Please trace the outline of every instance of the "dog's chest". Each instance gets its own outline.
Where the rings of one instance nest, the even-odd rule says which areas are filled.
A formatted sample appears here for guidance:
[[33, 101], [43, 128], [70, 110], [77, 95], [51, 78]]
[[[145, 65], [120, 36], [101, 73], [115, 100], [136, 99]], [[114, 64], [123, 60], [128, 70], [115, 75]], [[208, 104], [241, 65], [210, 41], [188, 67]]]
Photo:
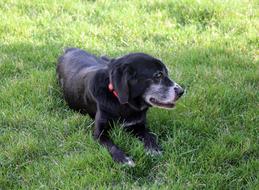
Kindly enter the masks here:
[[124, 127], [127, 127], [135, 125], [141, 123], [143, 123], [143, 119], [136, 119], [134, 120], [124, 120], [122, 123]]
[[120, 118], [120, 120], [119, 120], [121, 124], [126, 127], [142, 123], [144, 123], [146, 118], [146, 113], [144, 112], [140, 112], [130, 111], [126, 109], [123, 110], [125, 111], [121, 111]]

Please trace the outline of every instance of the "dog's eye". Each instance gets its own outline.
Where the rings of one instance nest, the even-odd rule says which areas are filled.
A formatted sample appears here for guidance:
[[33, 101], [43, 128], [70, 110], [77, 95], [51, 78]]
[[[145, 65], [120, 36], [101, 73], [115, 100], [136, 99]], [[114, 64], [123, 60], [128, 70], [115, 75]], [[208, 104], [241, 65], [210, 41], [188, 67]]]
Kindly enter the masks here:
[[161, 72], [156, 73], [154, 76], [156, 79], [161, 79], [163, 77], [163, 73]]

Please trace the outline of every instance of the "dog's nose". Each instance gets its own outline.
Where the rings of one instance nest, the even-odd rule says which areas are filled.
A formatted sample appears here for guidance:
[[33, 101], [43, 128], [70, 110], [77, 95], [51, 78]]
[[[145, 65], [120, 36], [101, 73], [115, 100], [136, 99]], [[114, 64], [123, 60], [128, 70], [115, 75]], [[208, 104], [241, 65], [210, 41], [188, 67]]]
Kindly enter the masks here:
[[182, 96], [184, 93], [184, 89], [178, 86], [174, 88], [176, 94], [178, 98]]

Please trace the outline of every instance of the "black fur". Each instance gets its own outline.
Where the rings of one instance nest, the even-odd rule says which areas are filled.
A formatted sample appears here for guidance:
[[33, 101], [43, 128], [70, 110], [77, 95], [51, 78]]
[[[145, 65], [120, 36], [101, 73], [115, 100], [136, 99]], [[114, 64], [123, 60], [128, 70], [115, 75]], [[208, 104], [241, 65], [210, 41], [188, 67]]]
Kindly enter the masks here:
[[[121, 150], [112, 142], [108, 136], [108, 131], [114, 121], [118, 121], [123, 124], [128, 131], [130, 131], [143, 141], [146, 149], [155, 152], [159, 152], [161, 148], [157, 145], [155, 137], [148, 129], [146, 125], [146, 114], [150, 105], [144, 101], [142, 96], [147, 88], [154, 82], [153, 78], [154, 72], [161, 71], [167, 74], [167, 69], [161, 61], [153, 57], [143, 53], [134, 53], [115, 59], [111, 59], [105, 56], [101, 57], [97, 57], [82, 50], [74, 48], [66, 49], [64, 54], [59, 59], [57, 69], [58, 78], [63, 90], [64, 97], [70, 107], [83, 113], [88, 114], [95, 120], [94, 137], [97, 140], [103, 145], [107, 147], [112, 156], [115, 161], [123, 163], [128, 163], [129, 159], [122, 150]], [[118, 99], [107, 87], [111, 81], [114, 88], [118, 95]], [[166, 78], [164, 83], [167, 85], [172, 85], [172, 81]]]

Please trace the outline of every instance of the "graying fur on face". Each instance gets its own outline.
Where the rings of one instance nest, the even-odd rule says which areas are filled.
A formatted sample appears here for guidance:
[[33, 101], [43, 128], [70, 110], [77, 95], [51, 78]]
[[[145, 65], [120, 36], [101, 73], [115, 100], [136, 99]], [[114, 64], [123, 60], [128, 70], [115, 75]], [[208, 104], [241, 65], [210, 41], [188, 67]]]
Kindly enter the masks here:
[[177, 99], [176, 95], [175, 88], [180, 86], [176, 83], [173, 84], [175, 85], [169, 86], [165, 86], [160, 83], [161, 84], [152, 84], [146, 91], [143, 95], [143, 97], [145, 101], [153, 106], [157, 107], [161, 107], [169, 109], [170, 107], [163, 106], [163, 105], [156, 104], [150, 100], [153, 98], [159, 103], [164, 104], [175, 104], [176, 99]]

